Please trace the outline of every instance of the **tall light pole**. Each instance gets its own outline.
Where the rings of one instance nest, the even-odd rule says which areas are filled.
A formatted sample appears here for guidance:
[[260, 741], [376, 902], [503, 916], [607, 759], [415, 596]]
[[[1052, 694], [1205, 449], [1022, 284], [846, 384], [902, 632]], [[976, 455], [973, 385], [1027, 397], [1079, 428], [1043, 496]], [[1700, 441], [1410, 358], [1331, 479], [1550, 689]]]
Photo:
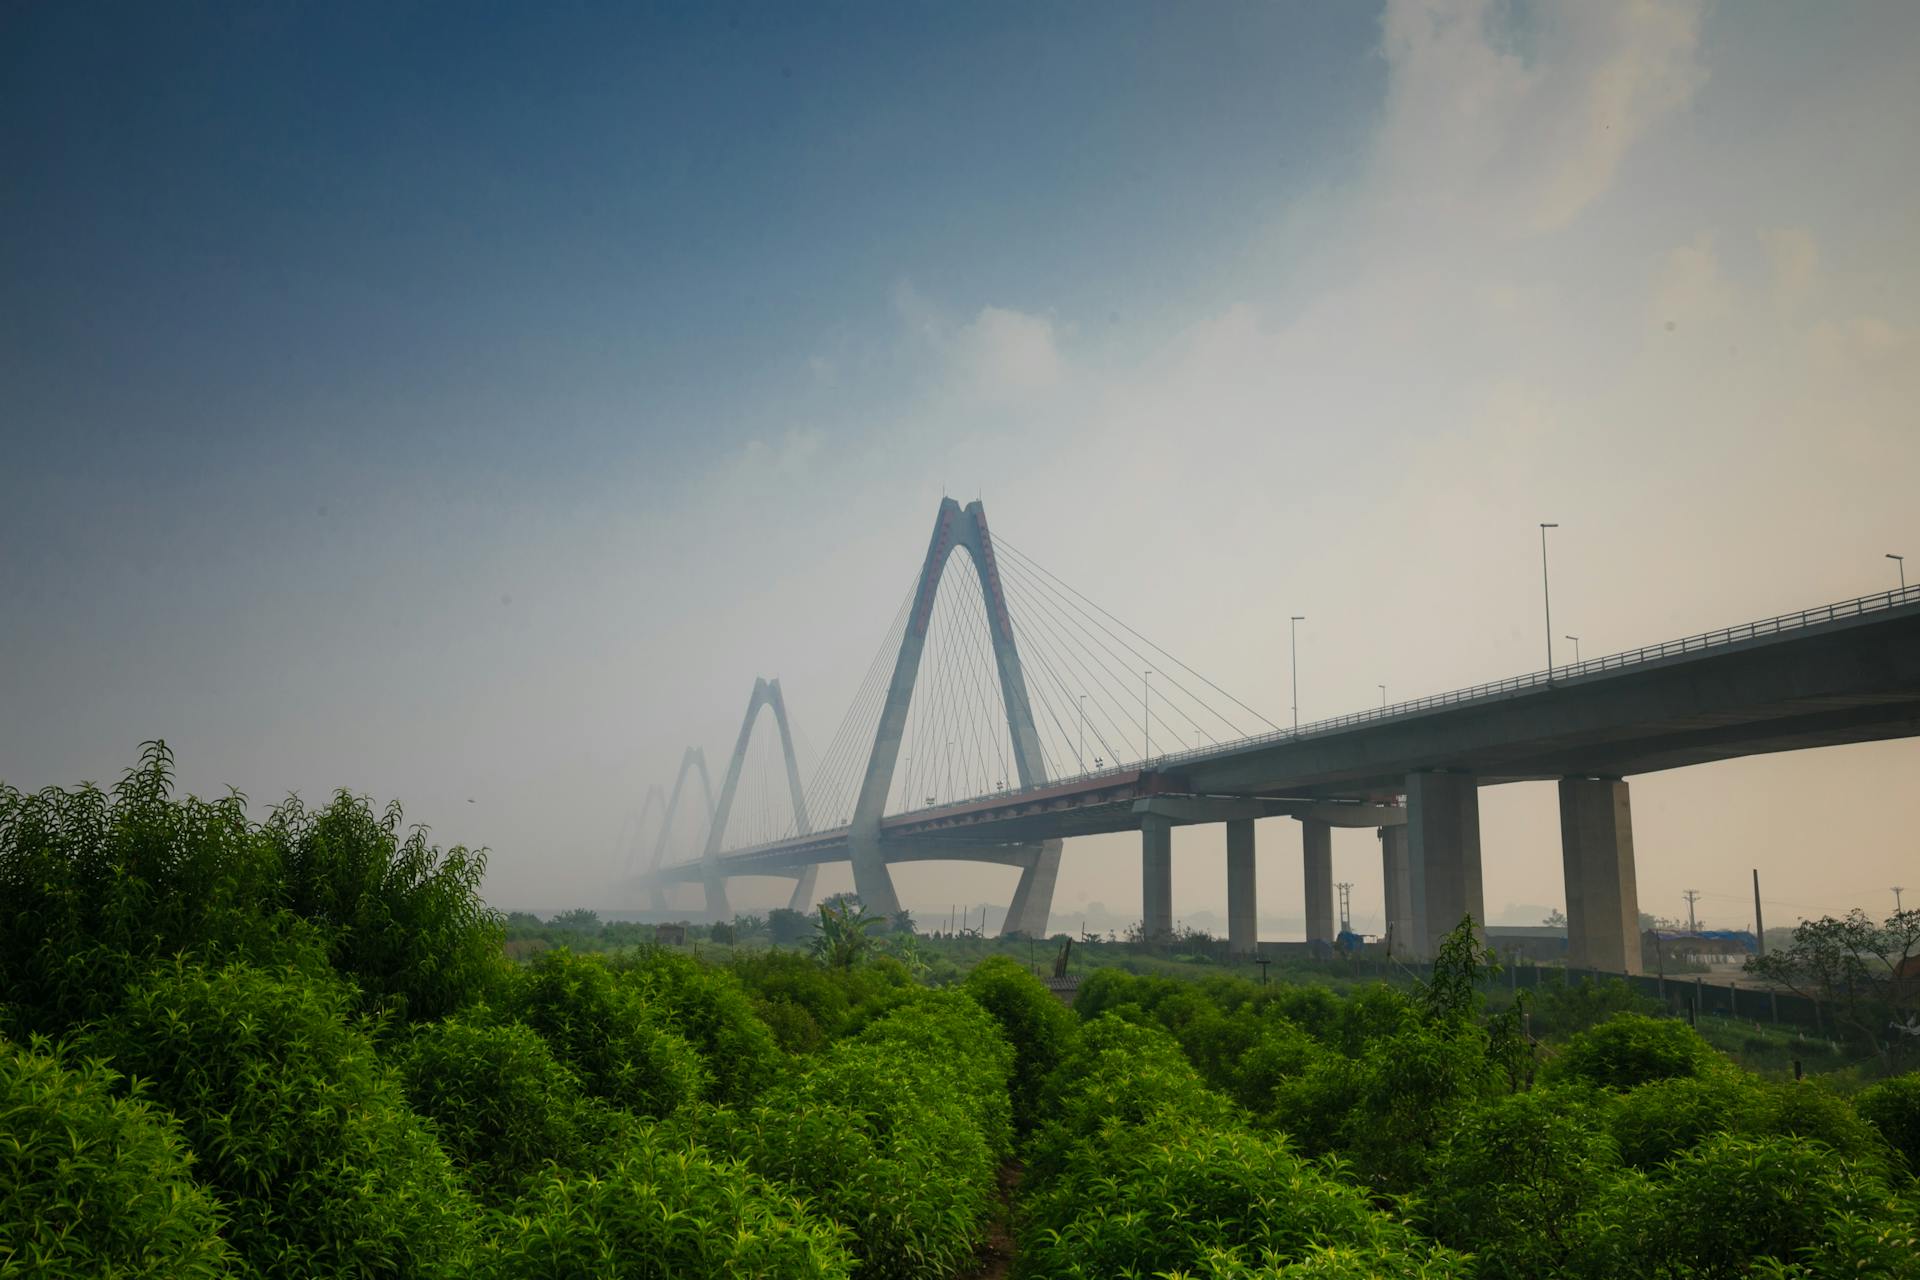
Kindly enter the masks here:
[[1575, 665], [1581, 664], [1580, 643], [1580, 637], [1573, 635], [1564, 635], [1563, 637], [1573, 643], [1576, 652]]
[[1902, 900], [1903, 886], [1892, 886], [1892, 891], [1895, 895], [1896, 899], [1896, 915], [1902, 911]]
[[1143, 738], [1145, 746], [1145, 754], [1143, 759], [1151, 759], [1151, 749], [1149, 697], [1149, 678], [1153, 673], [1152, 669], [1144, 669], [1143, 674]]
[[1293, 730], [1296, 737], [1299, 728], [1298, 709], [1297, 648], [1297, 623], [1306, 619], [1304, 615], [1292, 615], [1290, 619], [1290, 658], [1292, 669], [1292, 702]]
[[1085, 773], [1084, 756], [1084, 703], [1087, 695], [1083, 693], [1078, 695], [1079, 719], [1076, 753], [1077, 762], [1081, 773]]
[[1543, 578], [1543, 603], [1545, 607], [1547, 658], [1547, 675], [1550, 683], [1553, 670], [1551, 635], [1550, 590], [1548, 575], [1547, 542], [1547, 530], [1559, 527], [1557, 523], [1542, 522], [1539, 527], [1541, 531]]
[[1386, 705], [1386, 686], [1383, 684], [1378, 684], [1377, 687], [1380, 691], [1381, 697], [1381, 705], [1383, 709]]
[[1896, 561], [1899, 573], [1900, 589], [1904, 596], [1906, 590], [1906, 584], [1904, 576], [1904, 556], [1900, 554], [1887, 553], [1885, 558]]

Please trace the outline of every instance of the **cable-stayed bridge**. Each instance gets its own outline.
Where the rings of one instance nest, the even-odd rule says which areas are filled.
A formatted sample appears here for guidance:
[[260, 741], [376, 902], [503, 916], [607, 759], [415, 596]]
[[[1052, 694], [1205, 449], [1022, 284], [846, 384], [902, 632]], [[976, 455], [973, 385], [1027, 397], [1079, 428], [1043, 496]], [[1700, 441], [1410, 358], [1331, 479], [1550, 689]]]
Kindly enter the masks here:
[[1296, 727], [1276, 725], [1073, 589], [1025, 553], [990, 534], [982, 505], [943, 500], [924, 560], [839, 728], [804, 783], [778, 681], [757, 680], [717, 795], [698, 749], [689, 749], [670, 793], [654, 789], [643, 814], [660, 813], [646, 870], [629, 880], [662, 908], [667, 885], [699, 883], [710, 917], [730, 917], [727, 880], [742, 875], [793, 877], [792, 907], [810, 909], [820, 863], [850, 861], [859, 898], [882, 914], [899, 910], [890, 866], [914, 860], [969, 860], [1019, 868], [1005, 932], [1045, 934], [1063, 839], [1130, 829], [1140, 831], [1144, 926], [1150, 937], [1172, 930], [1171, 828], [1214, 822], [1226, 827], [1230, 945], [1254, 947], [1255, 818], [1287, 815], [1302, 821], [1309, 940], [1333, 939], [1332, 826], [1368, 826], [1380, 831], [1390, 947], [1421, 956], [1465, 913], [1483, 920], [1477, 787], [1518, 780], [1559, 781], [1571, 964], [1637, 972], [1639, 950], [1628, 777], [1751, 754], [1920, 735], [1920, 586], [1861, 597]]

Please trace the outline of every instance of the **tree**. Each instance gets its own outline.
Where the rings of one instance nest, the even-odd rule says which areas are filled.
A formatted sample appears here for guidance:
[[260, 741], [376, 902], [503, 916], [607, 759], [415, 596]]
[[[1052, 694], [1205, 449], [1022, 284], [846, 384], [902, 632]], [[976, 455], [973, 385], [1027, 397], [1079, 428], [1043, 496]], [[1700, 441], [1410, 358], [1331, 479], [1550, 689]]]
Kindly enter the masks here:
[[883, 923], [881, 919], [870, 914], [857, 898], [851, 895], [837, 895], [820, 903], [816, 935], [812, 944], [813, 954], [830, 968], [850, 969], [870, 952], [873, 946], [872, 931]]
[[1556, 906], [1543, 921], [1544, 925], [1551, 927], [1567, 927], [1568, 919], [1562, 910]]
[[1843, 918], [1828, 917], [1800, 922], [1788, 947], [1746, 960], [1746, 971], [1822, 1002], [1840, 1023], [1855, 1031], [1890, 1061], [1896, 1062], [1904, 1051], [1920, 1047], [1920, 908], [1896, 912], [1879, 925], [1857, 908]]
[[806, 938], [810, 927], [810, 922], [805, 914], [788, 908], [774, 908], [768, 914], [767, 925], [771, 940], [776, 944], [787, 944], [798, 943]]
[[575, 908], [555, 914], [548, 923], [552, 928], [571, 931], [590, 932], [600, 930], [601, 922], [595, 910], [584, 908]]

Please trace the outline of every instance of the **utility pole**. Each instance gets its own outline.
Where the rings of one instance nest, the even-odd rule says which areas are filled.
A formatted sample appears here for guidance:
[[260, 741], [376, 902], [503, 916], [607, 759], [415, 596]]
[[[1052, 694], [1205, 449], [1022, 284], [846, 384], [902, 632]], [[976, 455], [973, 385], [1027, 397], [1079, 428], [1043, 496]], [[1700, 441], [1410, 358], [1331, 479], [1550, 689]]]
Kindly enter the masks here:
[[1353, 886], [1351, 882], [1341, 882], [1336, 885], [1338, 891], [1340, 924], [1340, 932], [1344, 934], [1351, 933], [1350, 893]]
[[1307, 620], [1304, 615], [1292, 615], [1290, 619], [1290, 658], [1292, 670], [1292, 707], [1293, 729], [1296, 737], [1299, 729], [1298, 706], [1297, 651], [1297, 621]]
[[1765, 932], [1762, 913], [1759, 882], [1757, 868], [1753, 872], [1755, 930], [1758, 950], [1758, 954], [1762, 956], [1766, 954]]
[[1687, 901], [1689, 912], [1689, 933], [1698, 933], [1695, 915], [1695, 903], [1700, 894], [1698, 890], [1688, 889], [1683, 895]]
[[1545, 611], [1547, 663], [1547, 682], [1551, 683], [1553, 670], [1551, 631], [1550, 590], [1548, 575], [1547, 530], [1559, 527], [1557, 523], [1541, 522], [1539, 527], [1541, 532], [1543, 582], [1543, 603]]
[[1151, 740], [1149, 698], [1149, 679], [1152, 673], [1152, 669], [1145, 669], [1143, 673], [1143, 733], [1145, 748], [1145, 754], [1142, 760], [1151, 758]]
[[1896, 914], [1898, 914], [1903, 910], [1901, 896], [1903, 892], [1903, 886], [1892, 886], [1892, 891], [1896, 898]]

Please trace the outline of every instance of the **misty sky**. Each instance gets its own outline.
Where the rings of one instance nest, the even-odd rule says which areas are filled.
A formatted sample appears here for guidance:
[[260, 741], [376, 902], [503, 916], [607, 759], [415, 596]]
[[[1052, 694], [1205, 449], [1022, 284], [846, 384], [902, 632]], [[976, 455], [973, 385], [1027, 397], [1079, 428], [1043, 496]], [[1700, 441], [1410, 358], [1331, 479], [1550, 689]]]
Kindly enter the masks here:
[[[778, 676], [810, 749], [827, 744], [900, 603], [942, 493], [984, 498], [996, 531], [1272, 719], [1288, 711], [1286, 618], [1299, 613], [1303, 720], [1536, 669], [1544, 659], [1537, 522], [1554, 519], [1554, 622], [1593, 655], [1896, 585], [1888, 552], [1920, 552], [1920, 5], [1460, 3], [1385, 5], [567, 5], [6, 5], [0, 36], [0, 778], [20, 788], [116, 777], [146, 737], [166, 737], [192, 790], [395, 796], [442, 841], [490, 846], [489, 896], [502, 907], [620, 906], [621, 828], [691, 742], [723, 760], [755, 675]], [[1772, 924], [1920, 891], [1920, 744], [1904, 742], [1738, 761], [1633, 781], [1641, 908], [1746, 923], [1748, 869], [1761, 869]], [[1482, 791], [1487, 906], [1563, 904], [1554, 790], [1545, 783]], [[1127, 917], [1140, 906], [1137, 838], [1069, 843], [1054, 908], [1063, 927], [1091, 900]], [[1007, 901], [1012, 870], [926, 863], [895, 871], [909, 905]], [[1220, 829], [1177, 834], [1175, 915], [1225, 905]], [[1298, 827], [1260, 824], [1262, 914], [1299, 916]], [[1355, 882], [1356, 924], [1380, 927], [1378, 843], [1368, 831], [1335, 833], [1336, 878]], [[782, 881], [740, 886], [740, 905], [783, 900]]]

